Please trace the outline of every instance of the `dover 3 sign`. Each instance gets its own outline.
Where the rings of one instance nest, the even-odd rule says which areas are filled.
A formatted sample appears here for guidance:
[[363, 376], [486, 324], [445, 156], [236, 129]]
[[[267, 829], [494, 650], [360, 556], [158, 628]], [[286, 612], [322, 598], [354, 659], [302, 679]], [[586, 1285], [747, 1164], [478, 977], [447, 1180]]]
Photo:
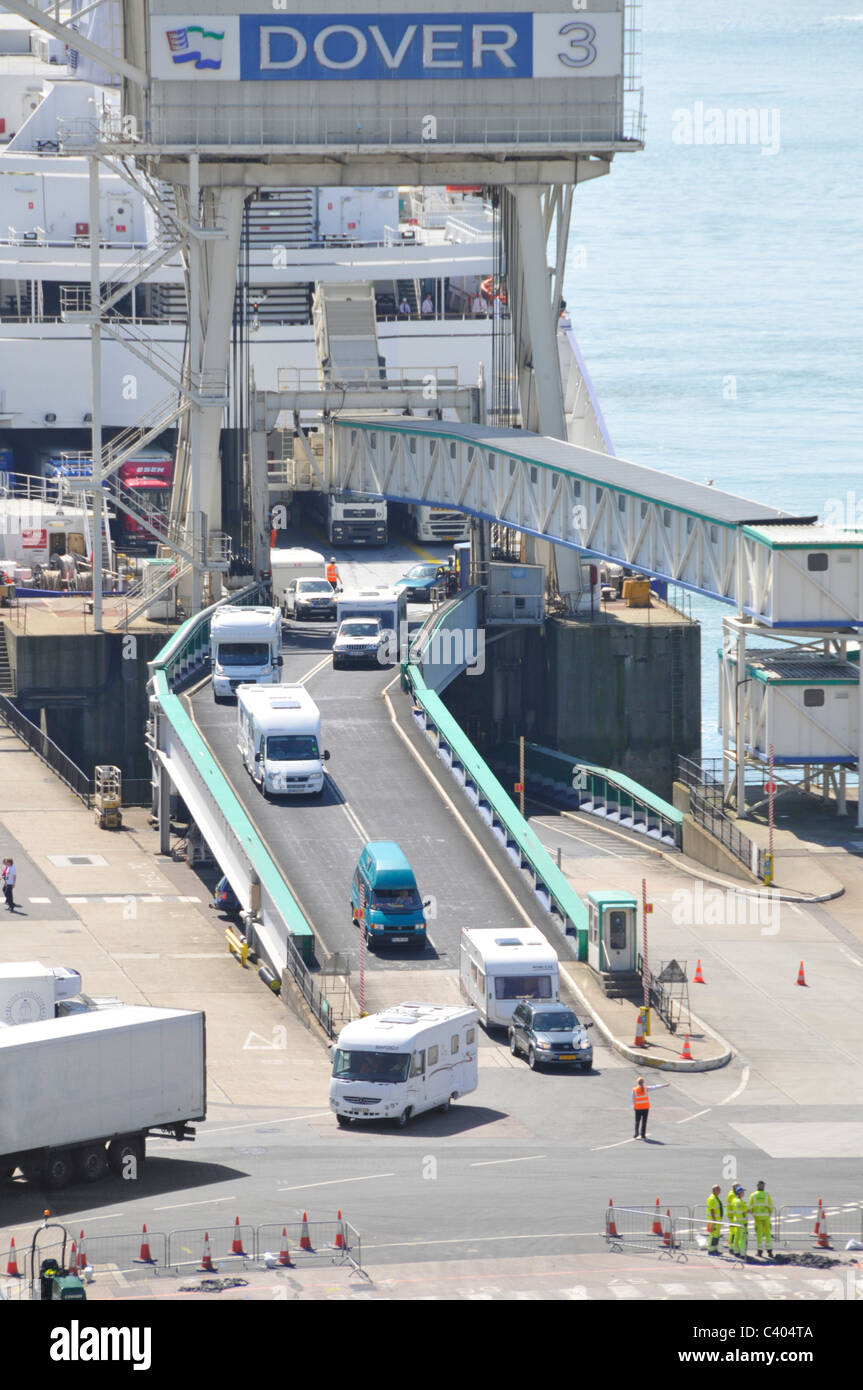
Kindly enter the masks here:
[[526, 79], [542, 77], [613, 77], [621, 72], [623, 45], [622, 14], [579, 11], [559, 14], [533, 14], [522, 12], [370, 14], [281, 14], [218, 16], [151, 16], [152, 76], [163, 81], [304, 81], [341, 80]]

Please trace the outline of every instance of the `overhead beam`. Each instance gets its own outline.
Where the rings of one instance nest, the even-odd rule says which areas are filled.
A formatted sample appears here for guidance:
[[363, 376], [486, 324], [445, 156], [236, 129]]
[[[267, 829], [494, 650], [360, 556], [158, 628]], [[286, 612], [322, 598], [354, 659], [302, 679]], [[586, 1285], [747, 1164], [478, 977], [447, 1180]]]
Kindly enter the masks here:
[[64, 41], [72, 48], [88, 57], [108, 70], [143, 88], [149, 85], [148, 75], [141, 69], [127, 62], [79, 33], [66, 24], [60, 23], [44, 12], [23, 0], [4, 0], [4, 8], [28, 20], [41, 29]]

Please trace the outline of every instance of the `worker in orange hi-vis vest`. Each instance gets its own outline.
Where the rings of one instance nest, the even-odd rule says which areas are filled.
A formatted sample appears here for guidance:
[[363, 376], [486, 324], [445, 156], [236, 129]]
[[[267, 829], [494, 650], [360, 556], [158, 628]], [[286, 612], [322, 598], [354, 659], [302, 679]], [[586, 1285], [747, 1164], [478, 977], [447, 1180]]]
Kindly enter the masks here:
[[328, 582], [332, 584], [334, 588], [340, 588], [340, 578], [335, 556], [331, 556], [326, 567], [326, 578]]
[[650, 1086], [646, 1086], [643, 1077], [639, 1076], [632, 1091], [635, 1126], [634, 1138], [646, 1139], [646, 1129], [648, 1116], [650, 1108], [649, 1092], [667, 1087], [670, 1083], [663, 1083]]

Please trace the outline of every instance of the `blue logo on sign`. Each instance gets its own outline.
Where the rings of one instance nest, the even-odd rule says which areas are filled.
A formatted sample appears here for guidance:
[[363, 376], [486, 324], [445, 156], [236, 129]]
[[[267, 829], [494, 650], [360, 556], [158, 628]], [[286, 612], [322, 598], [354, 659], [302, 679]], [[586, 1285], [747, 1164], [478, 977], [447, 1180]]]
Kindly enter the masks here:
[[532, 14], [522, 13], [332, 15], [240, 16], [240, 80], [314, 80], [339, 79], [374, 80], [387, 79], [406, 80], [453, 78], [526, 78], [532, 75]]

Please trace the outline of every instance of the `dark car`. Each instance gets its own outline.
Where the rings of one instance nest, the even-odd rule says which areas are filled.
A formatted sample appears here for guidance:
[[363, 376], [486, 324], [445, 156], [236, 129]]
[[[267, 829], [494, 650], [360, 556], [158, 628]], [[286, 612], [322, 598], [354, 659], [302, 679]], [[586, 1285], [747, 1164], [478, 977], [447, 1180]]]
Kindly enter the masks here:
[[524, 1054], [532, 1070], [541, 1065], [578, 1065], [585, 1071], [591, 1070], [593, 1058], [592, 1045], [585, 1030], [593, 1026], [592, 1022], [581, 1025], [572, 1008], [565, 1004], [525, 1000], [519, 1003], [514, 1010], [509, 1027], [510, 1050], [513, 1055]]
[[211, 907], [229, 916], [238, 916], [240, 911], [240, 904], [225, 875], [218, 882], [215, 889]]
[[432, 588], [447, 586], [449, 574], [448, 568], [444, 565], [432, 563], [422, 563], [414, 566], [403, 576], [397, 580], [394, 586], [397, 590], [403, 591], [409, 600], [430, 601]]

